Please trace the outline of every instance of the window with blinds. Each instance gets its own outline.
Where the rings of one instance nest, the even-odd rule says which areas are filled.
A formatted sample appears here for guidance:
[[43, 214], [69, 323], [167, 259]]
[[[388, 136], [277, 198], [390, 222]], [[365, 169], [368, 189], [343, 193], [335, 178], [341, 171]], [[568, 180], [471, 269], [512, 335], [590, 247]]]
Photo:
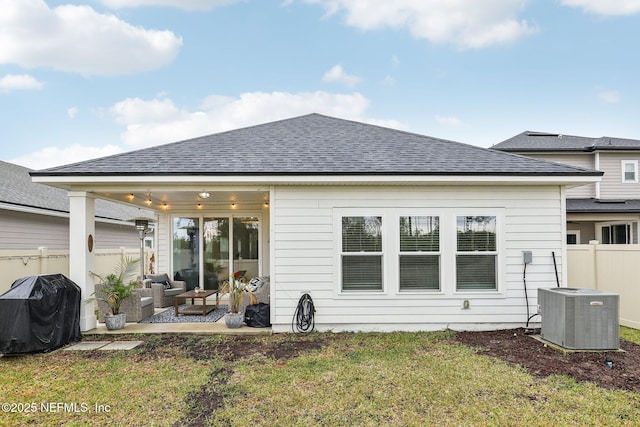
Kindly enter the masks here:
[[383, 279], [382, 216], [351, 216], [342, 218], [342, 291], [383, 291]]
[[438, 216], [400, 216], [399, 221], [399, 241], [400, 245], [399, 264], [399, 290], [440, 290], [440, 225]]
[[495, 216], [457, 216], [456, 220], [457, 240], [456, 265], [456, 290], [497, 290], [497, 255], [496, 232], [497, 221]]

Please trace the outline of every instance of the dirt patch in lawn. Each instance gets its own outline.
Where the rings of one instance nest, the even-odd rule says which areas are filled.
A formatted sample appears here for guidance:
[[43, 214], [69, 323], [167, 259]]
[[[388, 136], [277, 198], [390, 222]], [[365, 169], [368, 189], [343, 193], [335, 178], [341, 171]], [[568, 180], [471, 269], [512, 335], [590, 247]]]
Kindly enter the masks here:
[[524, 333], [524, 329], [472, 332], [460, 332], [456, 334], [456, 341], [474, 347], [478, 353], [498, 358], [512, 364], [522, 366], [535, 376], [542, 377], [553, 375], [565, 375], [573, 378], [579, 382], [591, 382], [607, 389], [619, 389], [640, 392], [640, 346], [623, 340], [620, 346], [623, 352], [610, 351], [602, 352], [575, 352], [566, 354]]

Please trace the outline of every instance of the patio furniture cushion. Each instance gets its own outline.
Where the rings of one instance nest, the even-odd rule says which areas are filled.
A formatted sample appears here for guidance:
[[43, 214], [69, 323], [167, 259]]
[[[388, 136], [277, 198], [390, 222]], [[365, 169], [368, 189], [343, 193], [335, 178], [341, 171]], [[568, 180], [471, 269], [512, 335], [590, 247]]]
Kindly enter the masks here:
[[145, 307], [149, 305], [153, 305], [153, 297], [151, 296], [147, 296], [149, 297], [142, 297], [140, 301], [140, 303], [141, 307]]
[[145, 279], [150, 279], [152, 283], [160, 283], [164, 285], [169, 285], [171, 288], [171, 282], [168, 275], [165, 273], [161, 273], [163, 274], [149, 274], [145, 275]]
[[178, 295], [186, 291], [183, 290], [185, 289], [179, 288], [172, 288], [166, 289], [165, 287], [165, 293], [164, 291], [165, 296], [173, 296]]

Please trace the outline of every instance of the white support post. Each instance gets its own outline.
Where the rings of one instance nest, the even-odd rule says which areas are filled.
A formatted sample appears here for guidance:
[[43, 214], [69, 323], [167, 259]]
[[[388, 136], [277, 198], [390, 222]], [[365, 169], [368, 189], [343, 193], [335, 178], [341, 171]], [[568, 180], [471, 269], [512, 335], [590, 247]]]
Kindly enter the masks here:
[[94, 309], [95, 305], [93, 301], [87, 302], [92, 296], [94, 289], [94, 280], [90, 272], [94, 270], [95, 263], [93, 249], [95, 234], [95, 199], [92, 194], [84, 192], [72, 192], [68, 193], [70, 207], [69, 228], [70, 232], [69, 249], [69, 264], [70, 279], [76, 283], [81, 289], [80, 320], [80, 328], [82, 332], [88, 331], [96, 328], [97, 321]]

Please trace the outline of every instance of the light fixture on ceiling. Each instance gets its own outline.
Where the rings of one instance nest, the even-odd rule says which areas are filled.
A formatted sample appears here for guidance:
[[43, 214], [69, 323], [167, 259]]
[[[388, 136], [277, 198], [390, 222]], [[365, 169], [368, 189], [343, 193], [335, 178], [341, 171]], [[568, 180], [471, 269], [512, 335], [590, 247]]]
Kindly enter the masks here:
[[232, 203], [231, 206], [233, 208], [237, 207], [236, 206], [236, 203]]
[[203, 192], [199, 192], [198, 195], [200, 198], [205, 199], [209, 198], [212, 195], [208, 192], [204, 191]]

